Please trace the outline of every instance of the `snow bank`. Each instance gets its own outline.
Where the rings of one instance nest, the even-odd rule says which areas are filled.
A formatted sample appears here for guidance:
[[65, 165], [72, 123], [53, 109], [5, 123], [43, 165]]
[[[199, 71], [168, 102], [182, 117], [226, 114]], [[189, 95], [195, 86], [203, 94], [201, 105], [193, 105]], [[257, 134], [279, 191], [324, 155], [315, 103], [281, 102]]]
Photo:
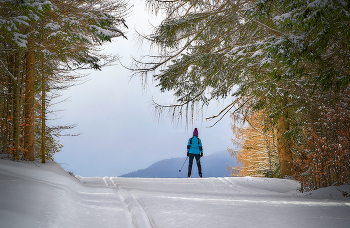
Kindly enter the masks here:
[[118, 207], [118, 200], [113, 190], [105, 187], [98, 190], [86, 187], [78, 180], [67, 173], [55, 162], [48, 162], [44, 164], [37, 162], [16, 162], [5, 160], [0, 160], [0, 227], [27, 227], [25, 228], [35, 227], [114, 227], [118, 224], [122, 227], [128, 227], [124, 218], [123, 208]]
[[123, 227], [155, 227], [159, 228], [186, 227], [281, 227], [348, 227], [350, 220], [350, 197], [345, 197], [350, 190], [350, 186], [329, 187], [306, 193], [297, 192], [299, 185], [296, 181], [277, 179], [246, 177], [204, 178], [132, 178], [110, 177], [73, 177], [66, 173], [56, 162], [49, 162], [44, 164], [37, 162], [16, 162], [0, 159], [0, 227], [46, 227]]
[[350, 185], [344, 185], [340, 186], [332, 186], [315, 190], [313, 191], [302, 193], [299, 195], [303, 195], [311, 198], [326, 199], [334, 199], [345, 200], [346, 198], [350, 199]]

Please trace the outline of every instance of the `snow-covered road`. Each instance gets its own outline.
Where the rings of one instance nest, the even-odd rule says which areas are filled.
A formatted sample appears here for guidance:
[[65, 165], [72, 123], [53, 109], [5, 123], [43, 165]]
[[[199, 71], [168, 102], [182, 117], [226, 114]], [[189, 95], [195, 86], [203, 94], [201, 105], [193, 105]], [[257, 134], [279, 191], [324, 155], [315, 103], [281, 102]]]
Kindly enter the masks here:
[[51, 162], [44, 164], [29, 162], [16, 162], [0, 160], [0, 227], [97, 227], [149, 227], [166, 228], [179, 227], [183, 228], [196, 227], [296, 227], [350, 227], [350, 197], [343, 197], [341, 191], [350, 192], [350, 186], [331, 187], [307, 193], [300, 193], [296, 190], [298, 186], [297, 182], [290, 180], [244, 177], [215, 178], [153, 179], [142, 178], [96, 177], [81, 177], [75, 178], [66, 173], [57, 163]]

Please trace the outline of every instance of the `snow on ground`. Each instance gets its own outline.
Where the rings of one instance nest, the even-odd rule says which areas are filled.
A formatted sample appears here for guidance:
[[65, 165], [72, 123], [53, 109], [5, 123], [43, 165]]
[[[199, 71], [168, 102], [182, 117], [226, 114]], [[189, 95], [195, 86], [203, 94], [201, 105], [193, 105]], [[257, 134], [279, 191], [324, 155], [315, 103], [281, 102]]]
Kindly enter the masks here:
[[82, 227], [86, 228], [109, 227], [139, 227], [158, 228], [187, 227], [294, 227], [349, 227], [350, 221], [350, 198], [342, 195], [350, 192], [350, 186], [330, 187], [306, 193], [297, 192], [298, 183], [291, 180], [245, 177], [205, 178], [160, 179], [105, 177], [73, 177], [66, 173], [56, 162], [50, 162], [43, 164], [36, 162], [16, 162], [0, 159], [0, 228], [23, 227], [27, 228], [36, 227]]

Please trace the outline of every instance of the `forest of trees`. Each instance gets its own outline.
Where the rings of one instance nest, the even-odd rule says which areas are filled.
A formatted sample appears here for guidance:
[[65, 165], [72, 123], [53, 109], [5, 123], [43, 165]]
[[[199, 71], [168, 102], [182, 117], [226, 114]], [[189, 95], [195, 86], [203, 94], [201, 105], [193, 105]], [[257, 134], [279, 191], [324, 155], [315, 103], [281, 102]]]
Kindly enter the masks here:
[[[350, 29], [350, 5], [348, 1], [337, 0], [175, 0], [146, 0], [149, 10], [165, 16], [159, 26], [155, 26], [151, 34], [141, 35], [155, 46], [159, 52], [134, 61], [130, 69], [142, 76], [152, 75], [161, 91], [171, 91], [177, 100], [177, 104], [163, 105], [154, 103], [155, 108], [161, 112], [168, 112], [174, 118], [184, 118], [190, 122], [196, 112], [214, 102], [231, 100], [230, 104], [206, 120], [220, 121], [226, 114], [230, 114], [233, 120], [234, 143], [240, 145], [242, 149], [232, 153], [243, 165], [233, 170], [236, 175], [251, 175], [287, 178], [292, 177], [301, 182], [301, 191], [333, 185], [350, 184]], [[97, 46], [116, 37], [125, 37], [122, 28], [126, 27], [124, 19], [129, 4], [123, 1], [101, 0], [1, 0], [0, 8], [0, 153], [7, 154], [14, 160], [23, 159], [29, 160], [51, 158], [53, 153], [59, 151], [61, 146], [56, 138], [62, 130], [73, 126], [47, 126], [47, 115], [51, 110], [52, 101], [63, 90], [73, 85], [82, 76], [75, 72], [81, 69], [100, 69], [116, 60], [116, 56], [110, 56], [99, 52]]]
[[0, 4], [0, 154], [6, 154], [14, 160], [24, 159], [32, 161], [37, 158], [41, 158], [43, 163], [62, 147], [58, 140], [62, 130], [71, 128], [74, 126], [47, 126], [47, 115], [51, 112], [52, 100], [58, 97], [61, 91], [73, 85], [83, 76], [75, 71], [82, 69], [94, 69], [98, 70], [116, 60], [117, 56], [105, 55], [98, 50], [97, 46], [116, 37], [125, 37], [122, 29], [126, 27], [124, 19], [128, 10], [128, 3], [122, 0], [115, 1], [109, 0], [1, 0]]
[[[350, 119], [349, 111], [350, 79], [350, 5], [348, 1], [338, 0], [236, 0], [176, 0], [172, 1], [148, 0], [149, 9], [155, 13], [162, 13], [167, 16], [150, 34], [142, 35], [158, 49], [158, 55], [145, 56], [130, 67], [137, 74], [145, 76], [152, 75], [161, 91], [172, 91], [178, 103], [168, 105], [154, 104], [156, 109], [162, 112], [168, 112], [172, 117], [190, 120], [197, 111], [213, 102], [232, 99], [232, 103], [208, 120], [218, 121], [229, 112], [237, 122], [233, 125], [241, 129], [244, 122], [247, 129], [235, 130], [246, 136], [242, 142], [243, 148], [239, 156], [245, 163], [247, 157], [252, 157], [258, 162], [266, 163], [253, 167], [271, 176], [286, 178], [292, 177], [300, 181], [302, 191], [333, 185], [350, 183], [350, 131], [349, 127]], [[271, 156], [247, 154], [252, 149], [258, 151], [258, 147], [265, 148], [265, 152]], [[254, 149], [249, 145], [254, 143]]]

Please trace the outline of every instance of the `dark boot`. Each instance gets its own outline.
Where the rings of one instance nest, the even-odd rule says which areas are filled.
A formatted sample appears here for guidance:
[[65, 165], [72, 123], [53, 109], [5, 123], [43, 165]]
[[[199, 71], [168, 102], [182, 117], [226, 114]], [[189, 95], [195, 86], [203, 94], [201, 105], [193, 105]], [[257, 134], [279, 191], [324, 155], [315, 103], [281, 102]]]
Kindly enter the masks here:
[[188, 179], [191, 175], [191, 173], [192, 167], [188, 167]]

